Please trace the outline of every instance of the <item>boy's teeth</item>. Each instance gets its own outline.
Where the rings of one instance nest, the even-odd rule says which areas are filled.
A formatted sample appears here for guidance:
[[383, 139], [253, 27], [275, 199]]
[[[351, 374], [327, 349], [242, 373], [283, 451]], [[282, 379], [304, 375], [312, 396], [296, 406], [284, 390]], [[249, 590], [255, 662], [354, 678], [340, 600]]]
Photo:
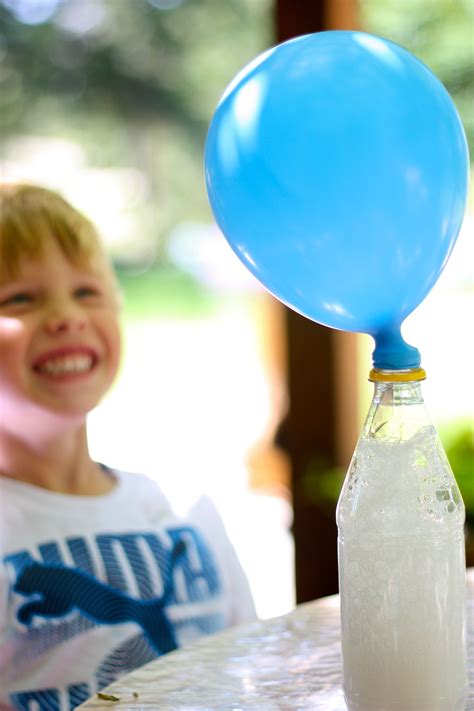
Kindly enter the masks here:
[[51, 359], [46, 361], [40, 365], [39, 370], [46, 373], [51, 374], [80, 373], [90, 370], [93, 364], [93, 358], [88, 355], [76, 355]]

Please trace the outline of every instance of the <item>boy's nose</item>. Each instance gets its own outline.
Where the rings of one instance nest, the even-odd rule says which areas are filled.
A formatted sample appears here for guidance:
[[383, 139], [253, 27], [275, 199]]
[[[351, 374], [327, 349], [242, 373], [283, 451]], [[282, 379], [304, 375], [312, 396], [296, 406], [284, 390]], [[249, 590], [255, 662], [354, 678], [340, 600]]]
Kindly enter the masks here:
[[49, 314], [46, 320], [46, 329], [50, 334], [74, 332], [79, 332], [85, 329], [86, 323], [85, 315], [80, 311], [82, 310], [72, 307], [67, 308], [57, 309]]

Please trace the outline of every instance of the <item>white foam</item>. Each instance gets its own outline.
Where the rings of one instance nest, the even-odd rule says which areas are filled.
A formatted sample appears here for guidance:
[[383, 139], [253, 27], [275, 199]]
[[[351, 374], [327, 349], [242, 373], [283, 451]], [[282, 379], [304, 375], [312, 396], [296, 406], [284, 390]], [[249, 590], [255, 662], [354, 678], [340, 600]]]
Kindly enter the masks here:
[[464, 628], [465, 607], [464, 507], [459, 492], [434, 428], [427, 426], [406, 442], [385, 439], [360, 441], [343, 488], [338, 509], [340, 582], [345, 696], [350, 711], [450, 711], [463, 708], [466, 685], [466, 670]]

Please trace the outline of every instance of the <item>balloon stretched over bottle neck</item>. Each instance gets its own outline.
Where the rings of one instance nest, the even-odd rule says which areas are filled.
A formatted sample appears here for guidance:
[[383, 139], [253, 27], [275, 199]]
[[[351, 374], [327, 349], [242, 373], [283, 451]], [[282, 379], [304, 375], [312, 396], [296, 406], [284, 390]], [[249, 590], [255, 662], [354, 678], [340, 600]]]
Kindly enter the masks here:
[[381, 330], [373, 335], [375, 342], [375, 348], [372, 355], [374, 368], [380, 370], [402, 370], [419, 368], [421, 363], [421, 357], [418, 349], [406, 343], [401, 334], [400, 327], [396, 326], [390, 329]]

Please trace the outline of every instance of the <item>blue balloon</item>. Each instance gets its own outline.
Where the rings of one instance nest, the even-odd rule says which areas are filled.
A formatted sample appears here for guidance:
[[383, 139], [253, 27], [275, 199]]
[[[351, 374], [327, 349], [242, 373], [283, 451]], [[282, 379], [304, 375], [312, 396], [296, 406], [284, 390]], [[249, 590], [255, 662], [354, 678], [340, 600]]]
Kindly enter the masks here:
[[218, 224], [236, 254], [264, 286], [282, 302], [312, 320], [333, 328], [371, 334], [376, 339], [376, 366], [392, 368], [416, 367], [419, 363], [419, 351], [404, 344], [399, 331], [402, 323], [433, 287], [452, 250], [462, 222], [467, 196], [469, 159], [465, 135], [456, 109], [446, 89], [426, 66], [406, 50], [390, 41], [361, 32], [332, 31], [302, 36], [272, 48], [255, 59], [230, 84], [217, 107], [209, 129], [205, 153], [206, 182], [210, 203]]

